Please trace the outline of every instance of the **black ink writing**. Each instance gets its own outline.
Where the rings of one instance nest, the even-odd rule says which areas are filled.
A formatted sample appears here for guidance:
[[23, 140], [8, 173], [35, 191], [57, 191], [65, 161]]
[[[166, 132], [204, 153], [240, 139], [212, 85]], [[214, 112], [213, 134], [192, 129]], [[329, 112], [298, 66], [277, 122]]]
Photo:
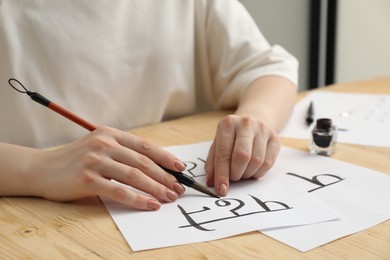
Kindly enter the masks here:
[[[259, 206], [258, 210], [248, 211], [243, 210], [246, 204], [243, 200], [232, 198], [228, 198], [218, 199], [215, 201], [215, 205], [220, 208], [223, 207], [228, 207], [232, 206], [233, 208], [228, 211], [232, 214], [214, 219], [208, 219], [207, 217], [212, 215], [212, 208], [204, 206], [202, 209], [190, 212], [187, 212], [182, 206], [178, 205], [179, 210], [183, 215], [189, 224], [185, 225], [179, 226], [179, 228], [185, 228], [192, 227], [202, 231], [213, 231], [216, 229], [206, 228], [205, 225], [217, 222], [251, 215], [256, 214], [286, 210], [293, 208], [282, 202], [276, 201], [264, 201], [254, 196], [250, 195], [248, 196], [252, 198], [252, 202]], [[206, 218], [203, 214], [200, 221], [195, 220], [194, 215], [199, 216], [198, 214], [208, 212], [206, 211], [210, 211], [206, 216]], [[238, 205], [234, 207], [233, 203]], [[239, 212], [241, 209], [243, 212]]]
[[204, 176], [207, 174], [204, 171], [200, 174], [195, 171], [197, 168], [202, 167], [203, 170], [205, 163], [205, 160], [198, 157], [197, 160], [198, 161], [184, 161], [183, 163], [185, 164], [186, 168], [184, 172], [194, 178]]
[[[309, 190], [308, 191], [308, 192], [312, 192], [331, 185], [335, 184], [344, 180], [344, 179], [336, 175], [330, 174], [321, 174], [313, 176], [311, 179], [294, 173], [287, 173], [287, 175], [295, 176], [296, 177], [311, 183], [317, 186], [316, 188]], [[335, 180], [332, 182], [324, 183], [320, 181], [320, 177], [329, 177], [333, 179]]]

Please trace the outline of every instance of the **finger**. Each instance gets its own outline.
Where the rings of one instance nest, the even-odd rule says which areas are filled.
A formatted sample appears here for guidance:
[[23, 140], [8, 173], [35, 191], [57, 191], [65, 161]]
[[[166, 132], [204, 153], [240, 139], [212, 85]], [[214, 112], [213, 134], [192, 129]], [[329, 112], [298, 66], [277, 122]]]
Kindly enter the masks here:
[[175, 156], [167, 151], [145, 139], [137, 137], [131, 134], [125, 132], [121, 132], [117, 136], [118, 143], [128, 148], [146, 156], [156, 163], [173, 170], [181, 171], [185, 170], [185, 165]]
[[129, 185], [135, 188], [151, 195], [155, 197], [161, 201], [170, 202], [174, 201], [178, 198], [178, 194], [172, 190], [161, 184], [157, 182], [145, 174], [141, 171], [139, 169], [110, 160], [105, 164], [106, 166], [102, 173], [101, 173], [103, 177], [116, 180], [121, 183]]
[[215, 140], [214, 140], [209, 150], [204, 168], [207, 175], [207, 185], [213, 187], [214, 185], [214, 167], [215, 149]]
[[243, 118], [240, 122], [239, 128], [237, 128], [236, 139], [235, 137], [234, 147], [232, 155], [232, 159], [230, 176], [230, 180], [237, 181], [241, 179], [246, 171], [251, 159], [253, 151], [253, 146], [255, 135], [254, 127], [253, 122], [248, 118]]
[[265, 157], [264, 161], [259, 169], [252, 177], [257, 179], [263, 176], [267, 171], [271, 169], [275, 162], [280, 150], [280, 143], [278, 138], [274, 137], [269, 140], [267, 146]]
[[127, 205], [133, 208], [143, 210], [157, 210], [161, 207], [161, 203], [154, 198], [138, 193], [137, 193], [122, 185], [103, 178], [94, 179], [96, 180], [93, 186], [96, 195], [105, 197], [122, 204]]
[[235, 133], [234, 122], [234, 116], [227, 116], [218, 124], [217, 131], [215, 149], [215, 154], [214, 181], [216, 189], [218, 194], [222, 196], [228, 195], [231, 158], [233, 149]]
[[[149, 177], [155, 181], [174, 191], [179, 194], [183, 194], [185, 190], [183, 186], [177, 181], [175, 177], [169, 174], [165, 171], [159, 166], [154, 163], [151, 159], [146, 156], [129, 149], [122, 146], [119, 146], [112, 155], [112, 159], [124, 165], [130, 166], [131, 169], [129, 174], [135, 176], [141, 174]], [[155, 197], [161, 198], [161, 194]], [[142, 185], [137, 188], [141, 189]], [[141, 184], [145, 186], [145, 183]], [[152, 194], [155, 195], [155, 193]]]
[[265, 134], [260, 133], [255, 136], [255, 137], [253, 141], [253, 144], [251, 157], [247, 166], [244, 173], [243, 174], [242, 179], [248, 179], [255, 175], [259, 170], [263, 164], [264, 163], [267, 151], [267, 147], [269, 136]]

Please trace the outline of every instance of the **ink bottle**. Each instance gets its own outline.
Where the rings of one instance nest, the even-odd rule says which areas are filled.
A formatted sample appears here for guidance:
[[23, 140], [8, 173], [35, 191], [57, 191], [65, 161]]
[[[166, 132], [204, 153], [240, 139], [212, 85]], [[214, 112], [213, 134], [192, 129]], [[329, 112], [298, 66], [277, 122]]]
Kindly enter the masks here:
[[312, 135], [310, 147], [310, 153], [315, 154], [329, 156], [335, 151], [335, 147], [337, 134], [336, 126], [332, 125], [332, 120], [327, 118], [321, 118], [316, 120], [316, 124], [312, 131]]

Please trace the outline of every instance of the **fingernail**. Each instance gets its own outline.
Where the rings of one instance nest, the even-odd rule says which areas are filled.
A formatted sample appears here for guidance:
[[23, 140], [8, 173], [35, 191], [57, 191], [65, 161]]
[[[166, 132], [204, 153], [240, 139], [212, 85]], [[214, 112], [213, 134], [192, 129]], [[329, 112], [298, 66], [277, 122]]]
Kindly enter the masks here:
[[166, 190], [166, 195], [168, 198], [170, 202], [174, 201], [178, 198], [178, 194], [173, 191], [169, 189]]
[[222, 196], [226, 196], [228, 192], [228, 188], [226, 184], [225, 183], [221, 183], [219, 187], [219, 194]]
[[154, 199], [150, 199], [149, 201], [148, 199], [147, 206], [152, 210], [158, 210], [161, 206], [161, 205], [158, 201]]
[[186, 167], [184, 163], [178, 160], [175, 160], [174, 163], [174, 165], [176, 168], [177, 169], [180, 171], [186, 170], [185, 169]]
[[175, 182], [173, 186], [174, 190], [179, 194], [181, 194], [185, 192], [185, 188], [180, 184], [181, 183]]

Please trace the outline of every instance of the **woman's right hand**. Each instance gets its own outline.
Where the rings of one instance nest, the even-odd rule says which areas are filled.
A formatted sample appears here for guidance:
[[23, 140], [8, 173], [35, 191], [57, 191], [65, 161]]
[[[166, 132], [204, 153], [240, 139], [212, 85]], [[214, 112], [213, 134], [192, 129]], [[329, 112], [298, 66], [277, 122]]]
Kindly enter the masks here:
[[[36, 195], [55, 201], [69, 201], [96, 195], [105, 197], [137, 209], [146, 210], [156, 210], [160, 208], [162, 202], [171, 202], [176, 200], [179, 194], [183, 193], [185, 189], [173, 176], [165, 172], [159, 165], [178, 171], [184, 170], [185, 166], [173, 155], [163, 149], [129, 133], [107, 127], [98, 127], [96, 130], [76, 141], [53, 150], [43, 150], [40, 155], [35, 168], [36, 177], [32, 189]], [[131, 185], [134, 189], [130, 189], [121, 184]]]

